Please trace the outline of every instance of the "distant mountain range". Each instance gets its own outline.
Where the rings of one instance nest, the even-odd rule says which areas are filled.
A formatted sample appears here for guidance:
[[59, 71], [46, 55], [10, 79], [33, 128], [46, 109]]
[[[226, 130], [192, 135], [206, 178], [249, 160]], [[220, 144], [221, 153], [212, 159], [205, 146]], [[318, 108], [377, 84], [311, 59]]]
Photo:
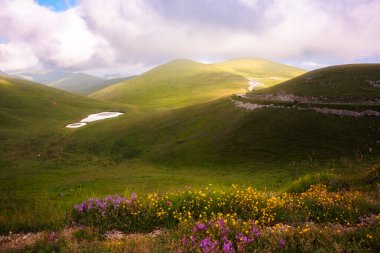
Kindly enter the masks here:
[[[96, 91], [107, 87], [116, 83], [124, 81], [129, 79], [134, 76], [121, 78], [107, 79], [82, 73], [75, 73], [63, 71], [50, 71], [52, 72], [32, 73], [23, 73], [13, 77], [21, 78], [43, 84], [59, 89], [67, 91], [73, 93], [83, 95], [87, 95]], [[6, 76], [6, 72], [2, 74], [0, 72], [0, 75]]]

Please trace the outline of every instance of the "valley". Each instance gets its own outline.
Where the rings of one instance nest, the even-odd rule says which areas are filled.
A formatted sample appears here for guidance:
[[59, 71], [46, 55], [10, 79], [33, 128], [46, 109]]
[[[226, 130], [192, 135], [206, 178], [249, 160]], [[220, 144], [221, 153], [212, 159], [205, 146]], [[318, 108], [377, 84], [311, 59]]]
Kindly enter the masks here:
[[296, 1], [270, 0], [209, 0], [189, 1], [167, 0], [0, 0], [0, 252], [9, 253], [104, 253], [380, 253], [380, 0], [337, 1], [319, 0]]
[[[361, 184], [367, 177], [367, 171], [379, 170], [379, 117], [378, 90], [367, 82], [369, 74], [373, 80], [378, 80], [377, 71], [361, 69], [354, 75], [364, 81], [348, 82], [344, 74], [340, 75], [340, 81], [327, 93], [323, 93], [324, 82], [334, 82], [335, 74], [320, 69], [323, 82], [316, 80], [312, 87], [316, 92], [303, 88], [309, 81], [297, 81], [305, 76], [316, 75], [308, 73], [276, 85], [271, 84], [272, 73], [259, 79], [271, 88], [260, 87], [250, 90], [250, 85], [259, 83], [251, 76], [260, 76], [252, 70], [246, 74], [235, 68], [236, 61], [232, 61], [233, 73], [222, 73], [218, 64], [211, 66], [181, 60], [168, 63], [130, 80], [115, 84], [86, 97], [76, 95], [25, 80], [6, 77], [0, 79], [1, 110], [0, 133], [1, 196], [0, 221], [1, 233], [61, 229], [67, 222], [67, 214], [74, 204], [93, 196], [101, 197], [111, 193], [119, 193], [125, 196], [135, 192], [139, 194], [176, 191], [187, 187], [200, 188], [207, 186], [211, 189], [229, 191], [231, 185], [250, 186], [262, 191], [283, 192], [304, 187], [312, 183], [323, 183], [339, 188], [348, 183], [350, 188], [370, 192], [378, 197], [371, 184]], [[64, 128], [74, 122], [88, 122], [85, 118], [100, 112], [124, 112], [116, 117], [73, 129]], [[361, 96], [354, 92], [335, 97], [335, 89], [357, 89], [363, 92]], [[228, 69], [223, 62], [223, 69]]]

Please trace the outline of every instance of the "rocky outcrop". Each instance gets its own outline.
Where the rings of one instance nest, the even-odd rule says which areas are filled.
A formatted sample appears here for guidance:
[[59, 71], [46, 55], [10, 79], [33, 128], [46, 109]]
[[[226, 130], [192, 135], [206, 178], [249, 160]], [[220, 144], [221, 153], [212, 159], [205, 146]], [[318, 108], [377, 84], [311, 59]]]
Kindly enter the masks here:
[[339, 97], [335, 97], [313, 96], [300, 96], [292, 94], [289, 94], [284, 91], [281, 91], [275, 94], [265, 94], [259, 95], [251, 94], [246, 98], [249, 98], [261, 101], [272, 101], [301, 103], [326, 104], [326, 103], [337, 104], [372, 104], [370, 105], [380, 104], [380, 98], [361, 98], [343, 97], [345, 96]]
[[271, 104], [265, 104], [245, 103], [240, 101], [232, 100], [236, 107], [242, 108], [248, 110], [253, 110], [265, 108], [282, 109], [293, 109], [307, 111], [314, 111], [323, 114], [329, 115], [344, 116], [353, 117], [374, 116], [378, 117], [380, 116], [380, 112], [372, 110], [359, 111], [347, 110], [337, 109], [325, 108], [315, 107], [305, 108], [293, 105], [294, 106], [287, 106]]
[[368, 80], [369, 85], [370, 85], [376, 88], [380, 88], [380, 80], [374, 81]]

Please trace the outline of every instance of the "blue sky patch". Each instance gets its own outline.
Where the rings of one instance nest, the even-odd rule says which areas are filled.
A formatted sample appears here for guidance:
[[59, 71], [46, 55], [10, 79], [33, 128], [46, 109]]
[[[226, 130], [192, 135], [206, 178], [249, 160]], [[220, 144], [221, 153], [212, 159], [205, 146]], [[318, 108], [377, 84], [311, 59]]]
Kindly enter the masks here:
[[39, 5], [47, 7], [55, 11], [63, 11], [68, 9], [76, 5], [77, 4], [77, 0], [38, 0], [36, 1]]

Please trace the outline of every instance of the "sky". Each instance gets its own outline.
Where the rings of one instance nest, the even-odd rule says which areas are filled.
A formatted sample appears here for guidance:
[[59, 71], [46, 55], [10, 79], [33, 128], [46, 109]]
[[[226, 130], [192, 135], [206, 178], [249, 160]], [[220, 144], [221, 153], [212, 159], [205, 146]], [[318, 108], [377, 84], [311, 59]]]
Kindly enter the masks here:
[[128, 75], [139, 74], [155, 66], [177, 58], [185, 58], [205, 62], [213, 62], [243, 57], [256, 57], [272, 60], [306, 69], [313, 69], [338, 64], [368, 62], [380, 63], [380, 0], [210, 0], [22, 0], [0, 0], [0, 71], [11, 73], [32, 72], [50, 70], [63, 70], [88, 73], [97, 75], [114, 74]]

